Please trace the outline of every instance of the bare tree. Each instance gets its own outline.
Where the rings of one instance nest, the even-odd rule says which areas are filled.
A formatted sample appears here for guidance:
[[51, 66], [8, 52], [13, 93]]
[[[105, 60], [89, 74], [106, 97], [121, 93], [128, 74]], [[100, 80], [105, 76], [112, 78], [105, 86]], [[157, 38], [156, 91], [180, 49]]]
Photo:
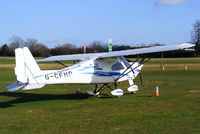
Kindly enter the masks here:
[[11, 41], [10, 46], [10, 48], [15, 49], [21, 47], [25, 46], [24, 45], [24, 40], [21, 38], [17, 36], [13, 36], [10, 40]]
[[106, 45], [100, 41], [94, 41], [91, 43], [90, 44], [88, 48], [89, 52], [106, 52], [107, 50], [107, 45]]
[[66, 44], [56, 46], [56, 47], [51, 49], [50, 52], [52, 55], [62, 55], [69, 54], [73, 54], [77, 53], [77, 47], [75, 45], [68, 43], [64, 43]]
[[50, 54], [49, 50], [45, 45], [41, 44], [37, 44], [35, 47], [34, 52], [33, 51], [34, 56], [45, 57], [49, 56]]
[[46, 57], [49, 56], [49, 49], [44, 45], [40, 43], [37, 43], [39, 42], [35, 39], [26, 39], [25, 43], [24, 41], [25, 46], [29, 48], [29, 49], [32, 53], [34, 56]]
[[31, 52], [37, 51], [35, 50], [38, 43], [36, 39], [26, 39], [25, 43], [24, 43], [26, 47], [28, 47]]
[[14, 56], [14, 50], [17, 48], [23, 47], [24, 45], [24, 40], [21, 38], [17, 36], [14, 36], [10, 39], [11, 43], [9, 45], [10, 51], [12, 56]]
[[197, 20], [194, 25], [192, 33], [192, 43], [196, 44], [195, 48], [196, 54], [200, 54], [200, 21], [198, 20]]

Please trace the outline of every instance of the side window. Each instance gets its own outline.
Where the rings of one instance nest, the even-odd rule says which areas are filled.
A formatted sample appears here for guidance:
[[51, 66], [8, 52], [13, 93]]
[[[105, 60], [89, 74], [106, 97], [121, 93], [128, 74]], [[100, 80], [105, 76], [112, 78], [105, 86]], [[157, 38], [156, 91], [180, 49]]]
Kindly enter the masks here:
[[121, 63], [117, 62], [115, 62], [111, 67], [112, 70], [114, 71], [124, 69], [124, 68]]
[[122, 56], [120, 56], [120, 58], [123, 62], [127, 68], [130, 67], [130, 63]]
[[102, 61], [98, 59], [98, 60], [95, 61], [94, 65], [94, 69], [97, 70], [103, 70], [103, 68]]

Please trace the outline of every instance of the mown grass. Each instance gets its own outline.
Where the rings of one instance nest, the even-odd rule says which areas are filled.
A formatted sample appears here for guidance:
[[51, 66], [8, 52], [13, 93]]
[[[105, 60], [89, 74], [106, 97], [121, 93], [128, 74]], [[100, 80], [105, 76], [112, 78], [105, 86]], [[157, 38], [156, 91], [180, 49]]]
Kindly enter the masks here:
[[14, 57], [0, 57], [0, 64], [14, 64], [15, 62], [15, 61]]
[[[183, 69], [169, 69], [165, 71], [157, 70], [154, 69], [150, 70], [146, 69], [142, 72], [144, 84], [145, 85], [141, 86], [138, 79], [134, 80], [140, 87], [140, 91], [134, 95], [129, 93], [125, 90], [126, 95], [119, 97], [113, 97], [109, 95], [109, 90], [103, 91], [101, 97], [91, 97], [84, 93], [89, 89], [93, 88], [93, 85], [50, 85], [38, 90], [8, 92], [3, 88], [7, 85], [15, 81], [15, 77], [13, 68], [8, 68], [0, 67], [0, 134], [51, 134], [59, 134], [98, 133], [103, 134], [107, 133], [150, 134], [165, 134], [169, 133], [174, 134], [187, 134], [189, 133], [200, 134], [200, 87], [200, 68], [194, 68], [186, 71]], [[160, 96], [156, 97], [153, 96], [156, 85], [159, 86]], [[177, 59], [173, 61], [175, 65], [179, 64], [187, 64], [187, 59], [182, 59], [183, 63], [182, 63]], [[120, 88], [124, 89], [128, 88], [128, 82], [124, 82], [119, 85]], [[82, 94], [78, 95], [74, 95], [76, 87], [80, 87]], [[198, 64], [195, 58], [191, 63]], [[155, 64], [160, 64], [159, 59]]]

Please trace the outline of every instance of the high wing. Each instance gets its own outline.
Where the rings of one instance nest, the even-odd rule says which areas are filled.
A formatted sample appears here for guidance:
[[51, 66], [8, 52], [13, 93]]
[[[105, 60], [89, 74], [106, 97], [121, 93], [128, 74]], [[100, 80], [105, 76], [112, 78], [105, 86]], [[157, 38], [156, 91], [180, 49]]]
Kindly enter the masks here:
[[196, 46], [193, 44], [188, 43], [184, 43], [182, 44], [169, 45], [161, 46], [157, 46], [145, 48], [134, 49], [118, 51], [109, 52], [95, 53], [80, 54], [66, 55], [53, 56], [46, 58], [38, 60], [37, 60], [38, 62], [49, 61], [57, 61], [74, 60], [83, 60], [89, 58], [105, 58], [121, 56], [135, 55], [151, 53], [162, 52], [166, 51], [170, 51], [184, 49]]

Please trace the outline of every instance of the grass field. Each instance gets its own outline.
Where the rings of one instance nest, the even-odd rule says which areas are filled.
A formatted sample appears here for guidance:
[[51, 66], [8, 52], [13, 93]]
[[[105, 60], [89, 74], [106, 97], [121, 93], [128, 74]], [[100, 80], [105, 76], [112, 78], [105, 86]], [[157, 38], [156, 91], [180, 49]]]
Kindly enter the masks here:
[[[96, 133], [99, 134], [111, 133], [120, 134], [190, 134], [200, 134], [200, 58], [165, 59], [164, 60], [166, 71], [161, 71], [160, 68], [161, 59], [153, 59], [145, 65], [144, 69], [142, 72], [144, 84], [145, 85], [141, 86], [138, 79], [134, 81], [141, 87], [138, 93], [134, 95], [130, 94], [125, 90], [125, 95], [121, 97], [113, 97], [109, 95], [105, 95], [98, 97], [91, 97], [84, 93], [94, 85], [50, 85], [38, 90], [8, 92], [3, 88], [9, 84], [15, 82], [14, 67], [14, 58], [2, 58], [1, 56], [0, 61], [0, 134], [83, 134], [81, 133], [90, 134]], [[59, 68], [59, 65], [45, 63], [40, 65], [42, 69]], [[156, 97], [153, 96], [156, 85], [159, 86], [160, 96]], [[82, 94], [78, 95], [74, 95], [76, 87], [80, 87]], [[128, 82], [122, 82], [119, 87], [125, 89], [128, 87]], [[184, 65], [188, 65], [188, 71], [184, 70]], [[103, 92], [103, 94], [109, 94], [108, 90]]]

